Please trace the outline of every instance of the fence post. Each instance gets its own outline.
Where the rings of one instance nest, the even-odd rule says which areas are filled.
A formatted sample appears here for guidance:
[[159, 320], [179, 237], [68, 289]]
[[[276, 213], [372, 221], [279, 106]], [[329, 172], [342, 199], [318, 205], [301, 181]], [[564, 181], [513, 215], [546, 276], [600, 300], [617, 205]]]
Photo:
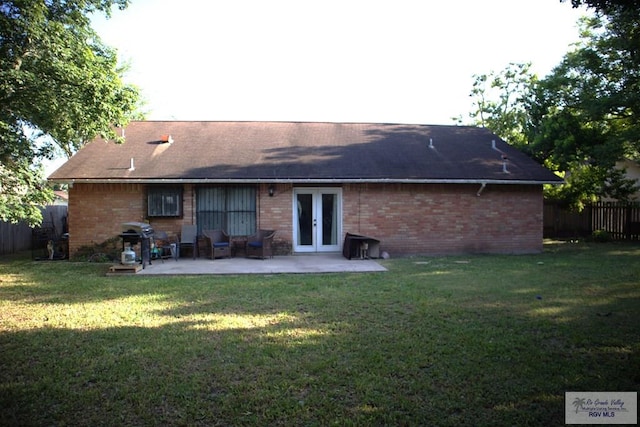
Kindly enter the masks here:
[[631, 222], [632, 215], [631, 214], [631, 205], [627, 203], [623, 212], [624, 212], [625, 218], [624, 225], [625, 223], [625, 239], [627, 240], [631, 240], [631, 233], [632, 229]]

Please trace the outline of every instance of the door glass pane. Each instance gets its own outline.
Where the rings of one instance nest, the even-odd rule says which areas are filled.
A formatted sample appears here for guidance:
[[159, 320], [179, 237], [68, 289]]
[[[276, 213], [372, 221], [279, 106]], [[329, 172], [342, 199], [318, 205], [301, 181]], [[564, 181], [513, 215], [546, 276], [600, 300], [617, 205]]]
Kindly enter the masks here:
[[333, 245], [337, 244], [337, 211], [336, 194], [322, 194], [322, 245]]
[[312, 194], [298, 194], [297, 197], [298, 223], [298, 231], [297, 236], [298, 240], [297, 245], [313, 245], [313, 238], [312, 234], [313, 230], [313, 199]]

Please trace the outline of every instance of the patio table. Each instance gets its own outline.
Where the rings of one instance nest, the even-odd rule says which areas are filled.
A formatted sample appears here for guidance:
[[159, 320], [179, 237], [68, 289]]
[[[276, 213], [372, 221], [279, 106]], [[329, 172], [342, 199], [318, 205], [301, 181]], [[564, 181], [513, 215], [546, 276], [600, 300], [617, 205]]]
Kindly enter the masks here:
[[231, 242], [231, 248], [232, 256], [235, 257], [240, 250], [244, 252], [244, 253], [246, 257], [246, 247], [248, 239], [247, 236], [233, 236], [230, 238]]

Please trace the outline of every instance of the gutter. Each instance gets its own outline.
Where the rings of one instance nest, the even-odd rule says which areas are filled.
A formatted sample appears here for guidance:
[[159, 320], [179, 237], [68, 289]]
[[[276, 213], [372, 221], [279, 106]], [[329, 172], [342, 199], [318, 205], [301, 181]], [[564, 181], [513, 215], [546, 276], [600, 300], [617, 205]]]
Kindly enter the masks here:
[[386, 178], [370, 179], [342, 179], [338, 178], [324, 179], [296, 179], [292, 178], [282, 179], [188, 179], [154, 178], [124, 179], [120, 178], [82, 179], [72, 179], [56, 178], [49, 181], [67, 184], [71, 186], [75, 183], [114, 184], [228, 184], [309, 184], [362, 184], [366, 183], [393, 184], [478, 184], [483, 187], [489, 184], [496, 185], [540, 185], [545, 184], [558, 185], [563, 184], [565, 180], [508, 180], [486, 179], [390, 179]]

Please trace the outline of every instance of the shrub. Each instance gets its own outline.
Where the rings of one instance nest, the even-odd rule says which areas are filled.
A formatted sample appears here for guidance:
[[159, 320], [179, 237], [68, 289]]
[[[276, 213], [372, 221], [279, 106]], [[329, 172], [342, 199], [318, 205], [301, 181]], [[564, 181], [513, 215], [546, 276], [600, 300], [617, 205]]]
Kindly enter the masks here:
[[612, 240], [610, 233], [605, 230], [594, 230], [592, 234], [592, 240], [595, 242], [608, 242]]
[[115, 237], [102, 242], [102, 243], [89, 246], [81, 246], [76, 252], [73, 257], [73, 261], [107, 262], [118, 261], [122, 249], [120, 245], [120, 237]]

